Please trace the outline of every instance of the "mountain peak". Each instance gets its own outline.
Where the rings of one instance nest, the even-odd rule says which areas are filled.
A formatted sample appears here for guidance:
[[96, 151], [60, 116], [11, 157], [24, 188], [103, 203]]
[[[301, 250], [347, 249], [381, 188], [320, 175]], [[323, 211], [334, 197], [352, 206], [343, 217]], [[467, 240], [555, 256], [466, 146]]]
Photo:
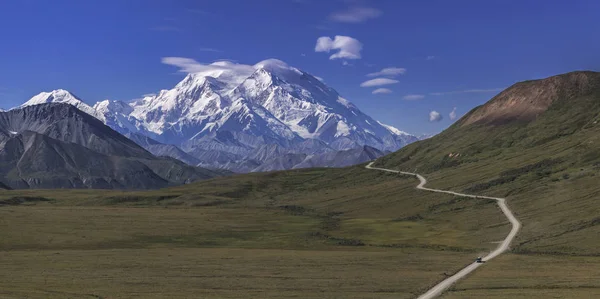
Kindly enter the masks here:
[[277, 73], [294, 73], [301, 76], [302, 72], [301, 71], [295, 68], [290, 66], [286, 63], [280, 60], [276, 59], [266, 59], [254, 65], [255, 70], [256, 69], [263, 69], [270, 72]]
[[80, 99], [69, 91], [62, 89], [58, 89], [48, 92], [42, 92], [35, 96], [25, 103], [18, 107], [19, 108], [36, 105], [50, 103], [62, 103], [69, 104], [90, 115], [102, 120], [103, 116], [97, 112], [94, 108], [85, 103]]
[[71, 104], [80, 102], [83, 103], [80, 99], [70, 92], [66, 90], [62, 89], [58, 89], [48, 92], [42, 92], [33, 97], [28, 101], [21, 106], [21, 107], [34, 105], [55, 102], [63, 102]]

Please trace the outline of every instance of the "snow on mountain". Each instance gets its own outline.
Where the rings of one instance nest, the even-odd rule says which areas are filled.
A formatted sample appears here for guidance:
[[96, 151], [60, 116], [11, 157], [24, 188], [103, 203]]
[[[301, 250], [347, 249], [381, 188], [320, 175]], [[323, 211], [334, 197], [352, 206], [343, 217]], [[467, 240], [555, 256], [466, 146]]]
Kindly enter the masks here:
[[94, 104], [93, 109], [102, 114], [115, 113], [125, 114], [129, 114], [133, 112], [133, 108], [128, 104], [124, 102], [120, 101], [112, 100], [105, 100]]
[[385, 128], [392, 133], [396, 135], [412, 135], [408, 133], [407, 133], [396, 128], [392, 126], [384, 124], [378, 121], [376, 122]]
[[[189, 74], [173, 88], [129, 103], [108, 100], [102, 101], [91, 107], [67, 91], [59, 90], [39, 94], [22, 106], [51, 102], [60, 102], [72, 104], [81, 110], [96, 117], [122, 134], [142, 134], [162, 143], [175, 145], [188, 152], [218, 151], [239, 156], [249, 155], [265, 145], [277, 145], [271, 148], [291, 149], [300, 148], [290, 152], [311, 154], [369, 146], [385, 151], [393, 151], [418, 139], [412, 135], [376, 121], [314, 76], [276, 59], [268, 59], [253, 65], [243, 65], [221, 61], [199, 67], [195, 73]], [[270, 151], [278, 155], [289, 152], [285, 150]], [[215, 161], [202, 161], [210, 164]], [[236, 161], [226, 161], [230, 164]]]
[[359, 110], [356, 106], [342, 97], [334, 90], [313, 76], [290, 66], [279, 60], [269, 59], [254, 65], [256, 71], [230, 93], [236, 97], [245, 97], [268, 110], [271, 114], [284, 123], [301, 137], [319, 139], [329, 143], [345, 136], [359, 145], [369, 145], [380, 148], [385, 149], [384, 137], [388, 135], [403, 136], [408, 135], [390, 126], [384, 126]]
[[107, 125], [122, 134], [126, 135], [136, 133], [140, 133], [149, 136], [153, 136], [138, 119], [130, 115], [134, 110], [129, 104], [121, 101], [111, 100], [105, 100], [95, 104], [93, 107], [100, 119]]
[[88, 105], [81, 100], [77, 97], [68, 91], [62, 89], [58, 89], [50, 92], [43, 92], [31, 98], [30, 100], [18, 107], [19, 108], [41, 104], [48, 103], [66, 103], [76, 107], [80, 110], [101, 120], [103, 120], [102, 116], [92, 107]]

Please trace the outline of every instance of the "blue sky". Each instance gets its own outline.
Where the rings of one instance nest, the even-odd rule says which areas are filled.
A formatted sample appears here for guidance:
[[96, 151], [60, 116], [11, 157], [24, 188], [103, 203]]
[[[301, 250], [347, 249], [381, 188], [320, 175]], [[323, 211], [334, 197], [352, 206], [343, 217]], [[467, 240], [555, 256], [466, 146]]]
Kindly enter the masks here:
[[[268, 58], [276, 58], [323, 78], [325, 82], [368, 114], [381, 121], [415, 134], [439, 131], [453, 123], [449, 114], [455, 106], [457, 117], [488, 100], [499, 90], [519, 81], [538, 78], [576, 70], [600, 70], [600, 1], [506, 0], [437, 1], [365, 0], [223, 0], [216, 1], [152, 0], [55, 1], [16, 0], [0, 2], [0, 108], [9, 108], [20, 104], [39, 92], [61, 88], [69, 90], [90, 104], [104, 99], [129, 100], [173, 86], [185, 76], [175, 66], [162, 63], [163, 57], [186, 57], [204, 63], [227, 59], [250, 65]], [[398, 82], [383, 86], [360, 87], [392, 80], [379, 80], [367, 85], [363, 82], [378, 78], [387, 78]], [[316, 52], [317, 39], [327, 36], [321, 49], [331, 52]], [[396, 68], [377, 76], [367, 76], [385, 68]], [[378, 88], [387, 88], [391, 93], [371, 93]], [[329, 59], [337, 53], [336, 46], [343, 51], [340, 58]], [[335, 40], [335, 35], [352, 39]]]

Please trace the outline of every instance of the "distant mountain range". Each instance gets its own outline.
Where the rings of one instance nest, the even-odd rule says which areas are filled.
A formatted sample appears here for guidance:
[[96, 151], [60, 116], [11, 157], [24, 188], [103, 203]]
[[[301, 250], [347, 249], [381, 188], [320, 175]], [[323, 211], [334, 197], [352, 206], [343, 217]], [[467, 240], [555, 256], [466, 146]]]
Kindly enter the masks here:
[[49, 103], [22, 108], [0, 113], [0, 187], [8, 187], [13, 189], [30, 188], [89, 188], [112, 189], [152, 189], [188, 183], [221, 175], [222, 173], [191, 166], [171, 158], [158, 158], [132, 141], [102, 123], [102, 122], [72, 105], [61, 103]]
[[208, 71], [189, 74], [171, 90], [162, 90], [157, 94], [130, 103], [106, 100], [90, 106], [66, 90], [57, 90], [40, 94], [23, 104], [20, 108], [45, 103], [67, 103], [98, 119], [118, 132], [127, 136], [154, 154], [173, 157], [192, 165], [243, 172], [285, 169], [308, 166], [332, 166], [349, 165], [364, 162], [367, 157], [376, 158], [387, 152], [395, 151], [419, 138], [377, 121], [362, 112], [358, 108], [314, 76], [290, 66], [279, 60], [271, 59], [259, 63], [250, 68], [234, 68], [230, 62], [215, 62]]

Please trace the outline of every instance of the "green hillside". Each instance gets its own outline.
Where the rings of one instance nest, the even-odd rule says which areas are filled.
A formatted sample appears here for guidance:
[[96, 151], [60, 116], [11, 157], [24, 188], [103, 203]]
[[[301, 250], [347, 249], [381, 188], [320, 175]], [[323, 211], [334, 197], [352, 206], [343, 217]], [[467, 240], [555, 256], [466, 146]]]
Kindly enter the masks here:
[[[584, 92], [574, 92], [568, 96], [558, 97], [547, 109], [530, 120], [520, 120], [501, 124], [479, 123], [467, 124], [471, 116], [486, 106], [476, 108], [447, 130], [430, 139], [410, 145], [395, 153], [378, 160], [376, 166], [417, 171], [428, 177], [433, 187], [509, 198], [509, 203], [525, 226], [517, 239], [513, 252], [587, 255], [600, 255], [600, 247], [584, 237], [600, 234], [600, 204], [598, 200], [600, 165], [600, 73], [569, 73], [546, 80], [558, 80], [562, 83], [582, 74], [589, 78]], [[552, 88], [543, 80], [526, 82], [529, 88]], [[575, 90], [583, 84], [576, 80], [570, 85], [570, 90]], [[501, 94], [486, 105], [503, 98]], [[537, 98], [525, 98], [533, 102]], [[561, 90], [569, 88], [562, 85]]]
[[[378, 160], [375, 166], [412, 171], [416, 170], [427, 177], [431, 187], [507, 198], [509, 205], [523, 225], [509, 253], [500, 257], [487, 267], [477, 271], [469, 278], [459, 283], [442, 298], [547, 298], [553, 296], [560, 298], [591, 298], [600, 296], [600, 287], [596, 282], [600, 280], [600, 249], [597, 238], [600, 233], [600, 117], [600, 73], [576, 72], [542, 80], [519, 83], [496, 97], [486, 104], [471, 111], [453, 126], [431, 139], [410, 145], [395, 153]], [[519, 104], [536, 106], [536, 101], [542, 102], [532, 115], [501, 112], [506, 106], [519, 108]], [[548, 97], [547, 90], [557, 92]], [[565, 284], [566, 276], [570, 282]]]

